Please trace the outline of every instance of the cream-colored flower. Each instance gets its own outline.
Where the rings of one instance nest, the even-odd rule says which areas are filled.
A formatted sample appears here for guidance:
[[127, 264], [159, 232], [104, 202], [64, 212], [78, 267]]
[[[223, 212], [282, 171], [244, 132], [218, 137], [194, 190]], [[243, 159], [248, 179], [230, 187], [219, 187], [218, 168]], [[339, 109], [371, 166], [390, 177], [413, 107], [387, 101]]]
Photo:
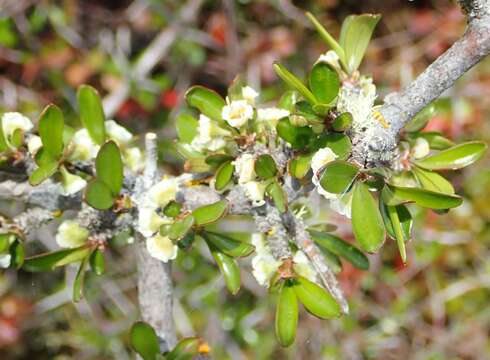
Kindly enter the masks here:
[[65, 220], [58, 228], [57, 234], [55, 238], [56, 241], [59, 246], [65, 248], [73, 248], [81, 246], [85, 243], [89, 236], [89, 231], [85, 228], [81, 227], [76, 221], [72, 220]]
[[2, 128], [5, 139], [9, 146], [12, 147], [11, 140], [13, 135], [16, 130], [21, 130], [24, 132], [30, 131], [33, 127], [31, 120], [22, 114], [17, 112], [8, 112], [3, 114], [2, 119]]
[[257, 121], [266, 123], [269, 126], [275, 128], [279, 120], [285, 117], [289, 116], [290, 112], [287, 110], [279, 108], [273, 107], [269, 107], [271, 108], [267, 108], [259, 109], [257, 111]]
[[70, 146], [71, 148], [70, 160], [79, 161], [86, 161], [94, 159], [96, 156], [100, 147], [100, 146], [95, 143], [90, 136], [87, 129], [83, 128], [75, 132], [71, 140]]
[[168, 224], [172, 220], [164, 216], [160, 216], [156, 211], [156, 208], [152, 207], [146, 207], [144, 206], [139, 208], [138, 223], [138, 230], [144, 237], [148, 237], [152, 236], [157, 232], [158, 232], [161, 225]]
[[266, 187], [266, 184], [256, 181], [250, 181], [246, 183], [241, 185], [244, 189], [248, 199], [252, 202], [252, 206], [255, 207], [261, 206], [265, 204], [264, 196]]
[[34, 156], [37, 152], [43, 145], [40, 137], [36, 135], [31, 135], [27, 143], [28, 152], [32, 155]]
[[130, 170], [136, 173], [142, 171], [144, 168], [144, 156], [142, 151], [137, 147], [132, 147], [125, 149], [123, 152], [123, 156], [125, 163]]
[[221, 128], [217, 123], [205, 115], [201, 114], [199, 118], [199, 122], [196, 137], [192, 140], [191, 146], [196, 150], [200, 152], [205, 150], [216, 151], [221, 149], [226, 146], [226, 142], [223, 136], [231, 136], [230, 132], [226, 130]]
[[253, 233], [251, 239], [252, 246], [254, 245], [256, 254], [252, 260], [252, 266], [253, 270], [252, 273], [260, 285], [268, 287], [271, 279], [277, 271], [282, 262], [276, 260], [272, 255], [270, 250], [266, 242], [264, 234], [258, 233]]
[[242, 95], [243, 99], [247, 101], [250, 105], [254, 105], [255, 104], [255, 100], [258, 96], [259, 95], [257, 91], [255, 91], [252, 87], [248, 86], [246, 86], [242, 88]]
[[113, 120], [109, 120], [105, 122], [105, 127], [107, 135], [110, 139], [115, 141], [119, 146], [123, 146], [128, 144], [132, 140], [133, 136], [128, 130]]
[[254, 114], [254, 110], [252, 106], [245, 100], [236, 100], [231, 102], [227, 98], [227, 105], [224, 106], [222, 110], [222, 116], [225, 121], [230, 125], [236, 128], [242, 127], [248, 120], [252, 119]]
[[167, 177], [169, 178], [165, 178], [154, 185], [150, 188], [147, 195], [150, 203], [154, 205], [154, 207], [163, 207], [168, 204], [169, 201], [175, 200], [176, 195], [179, 190], [179, 184], [176, 178]]
[[238, 183], [243, 184], [248, 182], [254, 180], [256, 176], [254, 170], [255, 160], [253, 154], [243, 154], [234, 161], [233, 164], [235, 167], [235, 171], [238, 176]]
[[0, 256], [0, 268], [1, 268], [5, 269], [9, 267], [11, 262], [11, 255], [9, 254], [3, 254], [1, 255]]
[[80, 191], [87, 186], [87, 182], [82, 177], [72, 174], [66, 170], [66, 169], [63, 165], [60, 170], [62, 177], [63, 195], [71, 195], [76, 193]]
[[148, 251], [151, 256], [155, 258], [164, 262], [168, 262], [170, 260], [174, 260], [177, 256], [178, 251], [178, 247], [171, 241], [169, 237], [158, 234], [152, 237], [151, 237], [146, 240], [146, 246]]
[[298, 250], [295, 254], [293, 258], [293, 267], [296, 273], [310, 280], [311, 281], [316, 282], [317, 278], [316, 272], [312, 266], [311, 263], [307, 257], [302, 251]]
[[411, 151], [413, 158], [418, 159], [422, 158], [428, 155], [430, 151], [430, 147], [429, 142], [425, 139], [419, 136], [416, 140], [415, 144], [411, 150]]
[[332, 66], [337, 69], [341, 69], [340, 68], [339, 58], [337, 54], [334, 50], [330, 50], [325, 53], [326, 54], [321, 54], [317, 61], [318, 62], [324, 62]]

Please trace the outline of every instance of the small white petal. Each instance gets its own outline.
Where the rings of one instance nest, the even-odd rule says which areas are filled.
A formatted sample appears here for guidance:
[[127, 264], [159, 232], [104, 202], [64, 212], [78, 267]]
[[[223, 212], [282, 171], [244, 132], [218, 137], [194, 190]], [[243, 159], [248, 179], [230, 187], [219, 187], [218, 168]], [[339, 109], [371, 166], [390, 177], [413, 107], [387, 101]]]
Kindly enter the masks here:
[[42, 146], [42, 142], [40, 137], [36, 135], [32, 135], [29, 139], [27, 145], [29, 153], [34, 156], [37, 152]]
[[248, 199], [252, 201], [252, 206], [255, 207], [261, 206], [265, 204], [264, 196], [266, 187], [266, 185], [260, 182], [255, 181], [251, 181], [241, 185], [244, 189]]
[[16, 130], [21, 130], [24, 132], [30, 131], [33, 127], [31, 120], [22, 114], [17, 112], [8, 112], [3, 114], [2, 119], [2, 128], [4, 136], [8, 144], [11, 145], [10, 142], [12, 136]]
[[283, 109], [272, 107], [269, 108], [257, 109], [257, 121], [266, 123], [269, 127], [275, 128], [279, 120], [290, 115], [289, 111]]
[[161, 225], [168, 223], [168, 218], [159, 216], [153, 207], [140, 207], [139, 211], [138, 222], [138, 229], [141, 234], [146, 237], [149, 237], [155, 234], [159, 229]]
[[235, 171], [238, 176], [238, 183], [243, 184], [251, 181], [255, 179], [255, 173], [254, 169], [255, 161], [253, 154], [243, 154], [234, 161], [233, 164], [235, 167]]
[[142, 171], [144, 168], [144, 156], [141, 150], [137, 147], [130, 147], [132, 148], [125, 149], [123, 153], [124, 159], [126, 164], [130, 170], [136, 173]]
[[2, 254], [4, 255], [0, 255], [0, 268], [4, 268], [4, 269], [9, 267], [11, 262], [11, 255], [9, 254]]
[[412, 155], [415, 159], [419, 159], [424, 157], [428, 155], [430, 151], [430, 147], [429, 142], [425, 139], [421, 137], [417, 138], [414, 146], [412, 149]]
[[175, 200], [176, 195], [179, 190], [179, 184], [175, 178], [165, 178], [154, 185], [150, 188], [147, 195], [149, 202], [154, 204], [155, 207], [163, 207], [168, 204], [169, 201]]
[[265, 253], [256, 255], [252, 260], [252, 266], [253, 270], [252, 273], [255, 278], [260, 285], [268, 287], [271, 279], [275, 274], [282, 262], [276, 260], [272, 255]]
[[245, 124], [248, 120], [253, 118], [254, 110], [252, 106], [248, 104], [247, 100], [236, 100], [232, 101], [223, 107], [222, 112], [222, 116], [224, 120], [228, 122], [228, 124], [236, 128], [239, 128]]
[[117, 123], [113, 120], [109, 120], [105, 122], [105, 126], [107, 135], [110, 139], [115, 141], [119, 146], [123, 146], [127, 144], [132, 140], [133, 136], [127, 129]]
[[175, 259], [177, 257], [178, 249], [177, 245], [173, 244], [171, 240], [166, 236], [161, 236], [159, 233], [155, 236], [151, 237], [146, 240], [146, 244], [149, 254], [153, 257], [164, 262]]
[[316, 272], [312, 266], [310, 261], [307, 257], [303, 252], [299, 250], [295, 254], [293, 258], [293, 267], [296, 272], [300, 275], [310, 280], [311, 281], [316, 282], [317, 278]]
[[74, 248], [83, 245], [89, 237], [89, 231], [79, 225], [76, 221], [72, 220], [65, 220], [58, 228], [57, 234], [55, 239], [59, 246], [65, 248]]
[[63, 167], [60, 168], [62, 176], [63, 195], [71, 195], [76, 193], [80, 191], [86, 187], [87, 183], [84, 179], [79, 176], [70, 173]]
[[253, 88], [249, 86], [246, 86], [242, 88], [242, 95], [243, 99], [247, 101], [250, 105], [254, 105], [255, 101], [259, 94]]
[[99, 150], [100, 146], [95, 143], [90, 136], [86, 128], [76, 131], [71, 140], [70, 145], [72, 151], [70, 155], [70, 160], [79, 161], [87, 161], [95, 158]]

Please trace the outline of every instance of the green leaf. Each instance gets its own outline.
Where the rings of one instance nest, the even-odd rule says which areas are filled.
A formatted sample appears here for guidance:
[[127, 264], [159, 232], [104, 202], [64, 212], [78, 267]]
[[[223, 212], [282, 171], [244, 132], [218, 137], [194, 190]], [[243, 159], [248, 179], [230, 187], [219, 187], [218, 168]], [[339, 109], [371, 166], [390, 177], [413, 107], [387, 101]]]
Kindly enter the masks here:
[[11, 145], [15, 148], [19, 148], [24, 142], [24, 131], [20, 129], [16, 129], [13, 133], [10, 140]]
[[226, 286], [232, 295], [237, 294], [240, 288], [240, 270], [236, 261], [231, 257], [219, 251], [212, 245], [208, 243], [212, 255], [216, 262], [225, 281]]
[[83, 288], [85, 276], [85, 271], [87, 263], [87, 258], [84, 258], [81, 262], [74, 281], [73, 286], [73, 292], [72, 297], [74, 302], [79, 302], [80, 300], [83, 296]]
[[311, 165], [312, 154], [308, 154], [304, 155], [299, 155], [294, 158], [290, 161], [289, 170], [290, 174], [298, 179], [303, 179], [306, 175], [310, 169]]
[[[387, 210], [388, 214], [395, 236], [401, 259], [402, 259], [403, 263], [406, 263], [406, 257], [405, 238], [405, 234], [404, 234], [401, 222], [398, 216], [398, 212], [396, 207], [392, 206], [387, 206]], [[401, 204], [397, 206], [402, 206]]]
[[274, 160], [271, 155], [264, 154], [259, 156], [256, 160], [254, 164], [254, 169], [257, 175], [258, 176], [263, 179], [268, 179], [274, 177], [277, 173], [277, 169], [276, 164]]
[[173, 200], [172, 200], [164, 207], [163, 212], [164, 215], [172, 218], [176, 218], [181, 212], [182, 208], [182, 204], [179, 203]]
[[165, 360], [192, 360], [198, 355], [199, 351], [199, 347], [201, 343], [201, 339], [197, 337], [189, 337], [181, 340], [174, 348], [171, 352], [165, 354]]
[[287, 208], [287, 198], [285, 193], [283, 189], [280, 184], [276, 181], [272, 181], [266, 188], [266, 192], [272, 199], [276, 208], [278, 209], [280, 213], [282, 213], [286, 212]]
[[303, 82], [290, 72], [282, 65], [278, 63], [274, 63], [273, 67], [277, 75], [289, 86], [300, 93], [306, 100], [312, 104], [317, 104], [317, 100], [313, 94], [303, 83]]
[[341, 316], [341, 310], [339, 305], [331, 295], [323, 288], [307, 279], [301, 276], [298, 276], [293, 287], [295, 293], [298, 299], [304, 306], [308, 312], [321, 319], [329, 319]]
[[66, 249], [48, 253], [37, 255], [32, 257], [26, 258], [23, 265], [23, 269], [30, 272], [39, 272], [50, 271], [57, 267], [63, 266], [73, 262], [77, 262], [83, 259], [89, 255], [90, 249], [85, 245], [75, 248], [70, 249]]
[[280, 108], [287, 110], [291, 113], [293, 112], [295, 108], [295, 104], [298, 100], [298, 95], [296, 91], [292, 90], [287, 90], [289, 91], [284, 92], [279, 101], [277, 106]]
[[308, 230], [311, 236], [315, 243], [316, 243], [321, 247], [331, 252], [336, 255], [344, 258], [357, 268], [364, 270], [369, 270], [369, 260], [361, 251], [351, 244], [343, 240], [338, 237], [328, 233], [311, 230]]
[[309, 126], [299, 127], [293, 125], [288, 118], [284, 118], [278, 121], [276, 128], [277, 132], [280, 137], [291, 145], [295, 149], [301, 149], [305, 148], [314, 136], [314, 132]]
[[350, 74], [357, 70], [363, 58], [368, 45], [371, 39], [374, 29], [381, 17], [379, 14], [363, 14], [361, 15], [349, 15], [344, 21], [342, 25], [339, 41], [340, 45], [343, 49], [345, 54], [345, 61], [347, 65], [347, 69]]
[[234, 257], [244, 257], [249, 255], [255, 250], [254, 246], [249, 244], [232, 238], [223, 234], [218, 233], [209, 231], [201, 232], [201, 236], [205, 239], [208, 244], [211, 244], [220, 251], [229, 256]]
[[215, 203], [208, 205], [200, 207], [194, 210], [192, 214], [195, 219], [195, 224], [199, 226], [207, 225], [213, 223], [217, 221], [226, 215], [228, 208], [228, 203], [226, 200], [222, 200]]
[[159, 341], [156, 333], [154, 329], [148, 324], [144, 322], [140, 321], [133, 324], [130, 331], [130, 342], [133, 349], [145, 360], [155, 360], [157, 355], [160, 354], [160, 350]]
[[396, 205], [407, 202], [413, 202], [422, 207], [434, 209], [447, 209], [459, 206], [462, 202], [462, 198], [458, 196], [440, 193], [418, 188], [402, 187], [391, 185], [384, 186], [382, 193], [382, 198], [386, 205]]
[[317, 150], [321, 148], [327, 147], [331, 148], [334, 153], [338, 156], [338, 160], [346, 160], [350, 156], [352, 148], [352, 144], [349, 137], [347, 135], [340, 133], [324, 133], [314, 140], [312, 150]]
[[3, 130], [3, 117], [0, 117], [0, 152], [3, 152], [9, 150], [9, 146], [6, 140]]
[[322, 62], [317, 62], [312, 69], [309, 78], [309, 82], [310, 88], [319, 103], [327, 105], [331, 104], [336, 98], [338, 94], [340, 86], [340, 80], [337, 71], [329, 64]]
[[54, 158], [44, 147], [41, 147], [36, 153], [34, 159], [37, 165], [41, 167], [41, 166], [49, 164], [58, 162], [58, 159]]
[[191, 115], [186, 113], [182, 113], [177, 116], [176, 123], [176, 128], [178, 137], [181, 142], [186, 143], [191, 143], [193, 139], [194, 139], [198, 132], [198, 120]]
[[203, 114], [214, 120], [222, 120], [222, 110], [225, 105], [225, 101], [219, 94], [212, 90], [206, 88], [202, 86], [193, 86], [186, 92], [185, 97], [189, 106], [196, 108]]
[[342, 263], [339, 257], [332, 252], [323, 247], [319, 247], [320, 250], [328, 266], [331, 267], [332, 271], [336, 274], [340, 273], [342, 270]]
[[438, 132], [416, 132], [412, 133], [407, 133], [408, 139], [413, 140], [418, 139], [416, 138], [421, 137], [428, 141], [430, 148], [434, 150], [443, 150], [448, 148], [454, 145], [454, 142], [444, 137]]
[[55, 105], [51, 104], [46, 107], [42, 113], [39, 120], [39, 133], [44, 148], [53, 158], [58, 159], [61, 155], [64, 147], [63, 140], [64, 121], [62, 111]]
[[97, 179], [95, 179], [87, 184], [85, 191], [85, 201], [91, 206], [96, 209], [101, 210], [106, 210], [112, 207], [114, 202], [114, 198], [110, 188], [103, 182]]
[[451, 195], [455, 193], [454, 189], [451, 183], [443, 177], [437, 173], [422, 169], [416, 166], [412, 166], [412, 172], [419, 183], [424, 189], [432, 191], [437, 192], [445, 193]]
[[352, 203], [352, 224], [355, 237], [362, 249], [368, 252], [373, 253], [379, 249], [383, 243], [385, 238], [385, 230], [382, 217], [375, 200], [369, 191], [367, 186], [361, 182], [358, 182], [354, 188]]
[[195, 219], [193, 215], [187, 215], [187, 216], [181, 219], [176, 220], [170, 227], [167, 234], [163, 234], [161, 235], [166, 235], [172, 240], [179, 240], [185, 236], [191, 229], [195, 222]]
[[11, 256], [11, 260], [10, 267], [14, 268], [19, 269], [23, 266], [25, 257], [25, 253], [23, 245], [20, 241], [16, 240], [13, 244], [12, 243], [9, 249], [9, 252]]
[[16, 236], [10, 233], [3, 233], [1, 234], [0, 235], [0, 254], [4, 254], [4, 253], [8, 252], [10, 245], [10, 241], [12, 237], [14, 237]]
[[281, 346], [286, 347], [290, 346], [294, 341], [296, 336], [296, 332], [299, 314], [297, 297], [293, 288], [287, 280], [281, 284], [276, 307], [275, 326], [275, 330], [276, 336]]
[[409, 211], [406, 206], [402, 204], [393, 206], [386, 205], [380, 198], [380, 209], [388, 235], [394, 239], [396, 239], [396, 235], [395, 230], [391, 221], [389, 214], [388, 207], [392, 207], [396, 210], [398, 219], [400, 223], [404, 241], [406, 242], [410, 240], [411, 236], [413, 221], [412, 217]]
[[98, 92], [92, 87], [88, 85], [81, 85], [78, 89], [77, 96], [79, 107], [81, 121], [83, 125], [87, 130], [90, 136], [94, 142], [100, 145], [104, 143], [106, 138], [105, 125], [105, 117], [101, 101]]
[[351, 126], [353, 119], [353, 118], [352, 114], [348, 112], [345, 112], [336, 117], [332, 123], [332, 127], [334, 131], [342, 132], [346, 130]]
[[311, 22], [312, 22], [315, 27], [317, 31], [330, 48], [335, 51], [344, 67], [345, 67], [345, 55], [344, 50], [341, 46], [328, 32], [310, 12], [307, 12], [306, 15]]
[[436, 111], [436, 107], [433, 102], [425, 107], [414, 116], [408, 123], [405, 127], [405, 130], [409, 132], [415, 132], [420, 130], [424, 128], [427, 124], [430, 119], [435, 115]]
[[358, 167], [352, 164], [345, 161], [340, 160], [336, 160], [331, 162], [326, 165], [320, 178], [320, 183], [323, 189], [331, 193], [344, 194], [348, 192], [354, 182], [357, 175], [359, 171]]
[[89, 259], [90, 265], [91, 268], [94, 273], [99, 276], [104, 274], [105, 272], [105, 261], [103, 253], [100, 249], [95, 249], [91, 254]]
[[481, 158], [487, 150], [487, 146], [484, 142], [476, 141], [463, 143], [441, 151], [433, 155], [428, 156], [420, 160], [413, 162], [418, 166], [430, 170], [455, 169], [460, 169], [469, 165], [470, 165]]
[[101, 181], [106, 184], [111, 191], [113, 196], [117, 196], [121, 190], [123, 182], [123, 165], [119, 148], [114, 141], [111, 140], [105, 143], [100, 149], [95, 160], [96, 172], [98, 181]]
[[229, 161], [224, 163], [220, 166], [216, 172], [215, 179], [215, 189], [219, 191], [223, 190], [229, 183], [232, 179], [235, 168], [231, 161]]
[[36, 186], [38, 185], [53, 175], [57, 170], [59, 165], [58, 162], [51, 162], [42, 165], [37, 168], [37, 169], [33, 171], [29, 178], [29, 182], [32, 186]]
[[234, 157], [226, 154], [213, 154], [206, 157], [205, 162], [208, 165], [217, 167], [226, 162], [234, 160]]

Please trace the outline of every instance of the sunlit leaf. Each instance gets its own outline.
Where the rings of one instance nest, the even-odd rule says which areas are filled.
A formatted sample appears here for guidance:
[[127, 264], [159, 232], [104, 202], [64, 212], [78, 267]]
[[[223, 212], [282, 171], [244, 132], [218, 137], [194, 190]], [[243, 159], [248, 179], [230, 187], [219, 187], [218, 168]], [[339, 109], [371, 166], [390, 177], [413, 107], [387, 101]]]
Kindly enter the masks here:
[[277, 169], [276, 164], [274, 160], [269, 154], [264, 154], [259, 156], [256, 160], [254, 164], [255, 173], [262, 179], [268, 179], [274, 177], [277, 173]]
[[289, 86], [300, 93], [306, 100], [312, 104], [316, 104], [317, 100], [313, 94], [303, 83], [303, 82], [290, 72], [282, 65], [278, 63], [274, 63], [273, 67], [277, 75]]
[[195, 219], [193, 215], [188, 215], [181, 219], [177, 219], [170, 227], [169, 226], [168, 233], [161, 235], [167, 235], [170, 239], [174, 240], [178, 240], [184, 237], [190, 230], [194, 224], [195, 223]]
[[90, 250], [87, 246], [83, 245], [83, 246], [71, 249], [66, 249], [34, 256], [25, 259], [23, 266], [23, 269], [30, 272], [37, 272], [50, 271], [57, 267], [66, 265], [70, 263], [77, 262], [83, 259], [89, 255]]
[[447, 209], [459, 206], [462, 202], [462, 198], [458, 196], [440, 193], [419, 188], [407, 187], [402, 187], [391, 185], [386, 185], [382, 192], [382, 198], [386, 205], [397, 205], [408, 202], [413, 202], [422, 207], [434, 209]]
[[119, 148], [114, 141], [107, 141], [100, 149], [95, 160], [96, 172], [98, 181], [101, 181], [107, 185], [111, 191], [113, 196], [117, 196], [121, 190], [123, 182], [123, 165]]
[[419, 183], [424, 189], [436, 192], [446, 193], [451, 195], [455, 193], [454, 189], [451, 183], [443, 177], [437, 173], [431, 171], [425, 170], [416, 166], [412, 166], [412, 172]]
[[358, 167], [346, 161], [339, 160], [337, 161], [332, 161], [326, 165], [320, 178], [320, 183], [323, 189], [325, 189], [327, 192], [341, 194], [348, 192], [354, 181], [359, 171]]
[[81, 85], [78, 89], [77, 96], [79, 107], [81, 121], [83, 125], [87, 130], [90, 136], [95, 143], [102, 145], [105, 141], [106, 136], [105, 129], [105, 117], [101, 101], [98, 92], [92, 87], [88, 85]]
[[326, 63], [322, 62], [317, 62], [313, 67], [310, 74], [309, 78], [309, 82], [310, 88], [319, 103], [328, 105], [331, 104], [338, 94], [340, 86], [340, 81], [339, 76], [336, 70], [330, 65]]
[[221, 116], [223, 107], [225, 106], [225, 102], [223, 98], [213, 90], [206, 88], [202, 86], [193, 86], [186, 92], [185, 97], [189, 105], [199, 110], [203, 114], [214, 120], [221, 120], [223, 116]]
[[130, 331], [130, 342], [133, 349], [145, 360], [155, 360], [157, 355], [160, 354], [159, 340], [155, 331], [150, 325], [144, 322], [140, 321], [133, 324]]
[[427, 124], [430, 119], [435, 115], [436, 111], [436, 107], [433, 102], [425, 107], [414, 116], [408, 123], [405, 127], [405, 131], [412, 132], [418, 131], [424, 128]]
[[309, 280], [301, 276], [298, 276], [294, 284], [293, 288], [298, 300], [302, 303], [306, 310], [315, 316], [322, 319], [329, 319], [341, 316], [341, 309], [339, 305], [332, 296], [323, 288]]
[[29, 178], [29, 183], [34, 186], [38, 185], [53, 175], [57, 170], [59, 165], [58, 162], [52, 162], [41, 165], [37, 169], [33, 171]]
[[206, 241], [214, 246], [220, 251], [232, 257], [244, 257], [250, 255], [255, 249], [253, 245], [232, 238], [223, 234], [218, 233], [216, 232], [206, 231], [201, 233], [201, 235]]
[[226, 215], [228, 208], [228, 203], [226, 200], [222, 200], [215, 203], [208, 205], [203, 206], [198, 208], [194, 210], [192, 214], [195, 219], [195, 224], [201, 226], [213, 223], [217, 221]]
[[198, 132], [198, 120], [191, 115], [186, 113], [182, 113], [177, 116], [176, 123], [176, 128], [178, 137], [181, 142], [186, 143], [191, 143], [194, 138]]
[[298, 94], [296, 91], [292, 90], [287, 90], [289, 91], [284, 92], [279, 101], [277, 106], [280, 108], [287, 110], [290, 112], [293, 112], [295, 108], [295, 104], [298, 100]]
[[286, 347], [291, 345], [294, 341], [296, 336], [296, 332], [299, 314], [297, 297], [290, 283], [286, 281], [281, 284], [278, 296], [276, 308], [275, 325], [275, 330], [276, 336], [281, 346]]
[[353, 119], [352, 114], [348, 112], [345, 112], [336, 117], [332, 123], [332, 127], [334, 131], [336, 131], [341, 132], [346, 130], [351, 126]]
[[87, 184], [85, 191], [85, 201], [91, 206], [96, 209], [101, 210], [106, 210], [112, 207], [114, 201], [114, 197], [111, 190], [107, 184], [97, 179], [95, 179]]
[[343, 160], [347, 159], [350, 155], [352, 150], [352, 144], [349, 137], [347, 135], [340, 133], [324, 133], [319, 136], [314, 142], [313, 150], [317, 150], [321, 148], [328, 147], [337, 155], [339, 160]]
[[289, 170], [292, 176], [296, 177], [298, 179], [303, 179], [306, 175], [310, 169], [311, 165], [312, 154], [307, 154], [305, 155], [299, 155], [294, 158], [290, 161]]
[[412, 219], [411, 215], [405, 205], [389, 206], [380, 201], [380, 209], [387, 232], [391, 238], [396, 240], [402, 262], [406, 263], [406, 253], [405, 242], [409, 241], [411, 236]]
[[63, 140], [64, 121], [62, 111], [55, 105], [52, 104], [47, 106], [41, 114], [39, 121], [39, 134], [43, 143], [43, 147], [53, 158], [58, 159], [61, 155], [64, 147]]
[[279, 121], [276, 127], [278, 134], [282, 139], [291, 144], [294, 149], [300, 149], [305, 148], [314, 136], [313, 130], [308, 126], [298, 127], [293, 125], [288, 118], [284, 118]]
[[215, 189], [219, 191], [224, 189], [230, 182], [232, 178], [235, 168], [231, 161], [229, 161], [224, 163], [217, 169], [215, 177]]
[[282, 213], [286, 212], [287, 208], [287, 198], [285, 193], [282, 187], [277, 181], [272, 181], [266, 188], [266, 192], [272, 199], [276, 208]]
[[470, 165], [481, 158], [484, 154], [486, 152], [487, 146], [484, 142], [476, 141], [471, 141], [473, 142], [462, 143], [419, 160], [413, 162], [418, 166], [430, 170], [455, 169], [459, 169]]
[[225, 254], [212, 245], [208, 244], [210, 248], [211, 253], [219, 268], [221, 273], [223, 276], [227, 287], [231, 294], [233, 295], [237, 294], [240, 288], [240, 270], [236, 261], [230, 256]]
[[97, 275], [103, 275], [105, 272], [105, 261], [103, 253], [100, 249], [95, 249], [91, 254], [89, 260], [92, 271]]

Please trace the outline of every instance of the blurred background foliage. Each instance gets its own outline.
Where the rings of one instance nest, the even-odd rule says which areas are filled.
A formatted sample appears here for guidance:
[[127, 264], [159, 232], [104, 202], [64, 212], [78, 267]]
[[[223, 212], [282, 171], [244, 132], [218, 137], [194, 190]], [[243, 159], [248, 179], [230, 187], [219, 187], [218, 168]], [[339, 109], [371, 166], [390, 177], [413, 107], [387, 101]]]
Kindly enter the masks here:
[[[184, 110], [183, 93], [190, 84], [202, 84], [223, 93], [236, 74], [241, 73], [250, 85], [261, 92], [262, 102], [275, 100], [284, 89], [270, 66], [279, 59], [297, 74], [303, 74], [326, 48], [302, 15], [307, 10], [315, 14], [329, 31], [337, 35], [342, 19], [350, 13], [378, 12], [383, 15], [360, 71], [372, 75], [382, 97], [408, 83], [462, 34], [466, 20], [455, 3], [447, 0], [418, 1], [334, 0], [301, 1], [281, 0], [83, 0], [0, 0], [0, 112], [16, 110], [36, 119], [43, 107], [52, 101], [62, 107], [70, 124], [79, 125], [74, 106], [76, 86], [87, 82], [100, 90], [109, 116], [139, 134], [152, 129], [159, 134], [162, 165], [171, 173], [182, 173], [182, 162], [173, 148], [175, 114]], [[387, 244], [379, 254], [371, 257], [371, 270], [362, 273], [345, 263], [339, 277], [352, 309], [350, 315], [334, 321], [321, 321], [303, 312], [296, 343], [287, 350], [280, 349], [273, 335], [273, 300], [248, 272], [242, 271], [242, 290], [235, 298], [229, 295], [206, 250], [198, 248], [180, 255], [174, 267], [175, 286], [175, 315], [180, 336], [199, 334], [209, 342], [215, 359], [487, 359], [490, 352], [490, 160], [489, 156], [465, 171], [456, 172], [452, 179], [458, 192], [465, 197], [464, 205], [442, 216], [429, 211], [418, 212], [415, 237], [409, 246], [409, 262], [403, 267], [394, 244]], [[0, 274], [0, 359], [134, 359], [128, 345], [128, 328], [138, 317], [133, 254], [126, 235], [112, 240], [111, 250], [105, 253], [110, 268], [106, 276], [87, 279], [87, 298], [74, 306], [68, 285], [74, 278], [73, 268], [43, 275], [9, 271]], [[490, 60], [486, 60], [468, 73], [437, 103], [438, 111], [425, 130], [438, 130], [457, 141], [476, 139], [490, 141]], [[32, 253], [54, 248], [53, 228], [41, 228], [27, 250]], [[344, 238], [353, 239], [348, 221], [324, 209], [318, 209]], [[227, 225], [246, 233], [249, 223], [240, 220]], [[2, 211], [13, 214], [20, 209], [20, 204], [2, 204]]]

